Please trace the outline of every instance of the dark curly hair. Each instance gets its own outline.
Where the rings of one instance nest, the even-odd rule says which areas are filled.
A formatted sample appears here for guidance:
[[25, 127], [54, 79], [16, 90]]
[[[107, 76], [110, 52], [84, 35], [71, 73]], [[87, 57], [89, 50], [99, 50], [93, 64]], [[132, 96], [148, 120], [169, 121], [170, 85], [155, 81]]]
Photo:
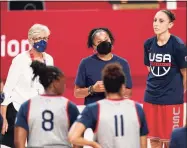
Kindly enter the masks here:
[[107, 93], [118, 93], [123, 84], [125, 84], [126, 81], [125, 74], [124, 74], [122, 66], [118, 63], [109, 63], [111, 64], [107, 64], [102, 71], [102, 77], [105, 88]]
[[33, 72], [34, 76], [32, 80], [33, 80], [38, 76], [39, 76], [39, 80], [41, 84], [42, 84], [45, 89], [47, 89], [49, 86], [53, 81], [53, 80], [57, 80], [59, 77], [60, 76], [64, 76], [63, 72], [62, 72], [56, 67], [52, 66], [48, 66], [45, 64], [38, 61], [33, 61], [31, 65], [30, 66], [33, 70]]
[[91, 30], [88, 36], [87, 46], [88, 48], [92, 48], [93, 46], [93, 41], [94, 37], [97, 32], [104, 31], [108, 34], [111, 41], [112, 46], [115, 40], [111, 32], [108, 28], [95, 28]]

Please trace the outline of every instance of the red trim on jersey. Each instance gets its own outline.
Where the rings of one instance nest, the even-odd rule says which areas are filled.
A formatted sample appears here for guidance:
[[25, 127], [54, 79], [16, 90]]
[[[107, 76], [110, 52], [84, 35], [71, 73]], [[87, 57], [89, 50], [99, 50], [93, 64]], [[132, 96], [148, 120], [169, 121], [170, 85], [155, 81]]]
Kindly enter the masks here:
[[140, 128], [141, 126], [141, 124], [140, 117], [139, 117], [136, 105], [136, 103], [134, 103], [134, 107], [135, 107], [138, 120], [139, 124]]
[[70, 127], [70, 122], [69, 115], [68, 108], [70, 101], [67, 101], [66, 109], [67, 117], [68, 121], [67, 119], [68, 125], [69, 129]]
[[39, 96], [51, 97], [62, 97], [62, 95], [54, 95], [46, 94], [42, 94]]
[[30, 108], [31, 100], [28, 100], [28, 106], [27, 119], [27, 124], [29, 124], [29, 120], [30, 112]]
[[100, 118], [100, 105], [97, 101], [98, 109], [97, 122], [96, 127], [94, 131], [94, 133], [96, 133], [98, 129]]
[[107, 100], [114, 101], [121, 101], [126, 99], [124, 98], [117, 99], [107, 98], [107, 99]]

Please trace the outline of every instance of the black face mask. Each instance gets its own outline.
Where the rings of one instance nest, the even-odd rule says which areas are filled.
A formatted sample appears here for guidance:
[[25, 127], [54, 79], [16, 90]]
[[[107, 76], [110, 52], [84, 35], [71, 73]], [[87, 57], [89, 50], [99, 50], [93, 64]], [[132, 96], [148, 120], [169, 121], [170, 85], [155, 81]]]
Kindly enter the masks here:
[[112, 47], [111, 43], [107, 41], [104, 41], [100, 43], [97, 47], [97, 52], [100, 54], [106, 55], [111, 52]]

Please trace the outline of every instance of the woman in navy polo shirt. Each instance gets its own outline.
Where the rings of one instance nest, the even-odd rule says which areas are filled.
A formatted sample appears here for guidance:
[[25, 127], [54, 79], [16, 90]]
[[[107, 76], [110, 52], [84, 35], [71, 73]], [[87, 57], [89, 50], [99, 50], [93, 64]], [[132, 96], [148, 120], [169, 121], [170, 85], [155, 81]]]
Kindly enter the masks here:
[[127, 90], [123, 97], [125, 97], [129, 98], [131, 96], [132, 92], [132, 83], [129, 65], [127, 61], [127, 60], [114, 54], [112, 54], [112, 50], [114, 42], [114, 38], [110, 30], [106, 28], [95, 28], [90, 31], [87, 42], [88, 48], [93, 48], [93, 49], [95, 53], [94, 54], [82, 59], [79, 66], [75, 82], [75, 85], [74, 94], [76, 98], [85, 98], [85, 100], [84, 104], [86, 105], [97, 101], [105, 98], [104, 87], [103, 82], [101, 79], [101, 72], [105, 65], [109, 63], [111, 63], [118, 62], [122, 67], [127, 79], [126, 84]]

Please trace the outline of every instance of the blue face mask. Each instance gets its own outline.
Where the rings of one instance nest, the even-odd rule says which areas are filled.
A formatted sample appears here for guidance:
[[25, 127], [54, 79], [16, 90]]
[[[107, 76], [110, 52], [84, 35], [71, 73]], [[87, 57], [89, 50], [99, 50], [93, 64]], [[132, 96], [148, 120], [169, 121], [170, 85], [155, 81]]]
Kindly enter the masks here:
[[45, 51], [47, 46], [47, 42], [44, 40], [42, 40], [39, 42], [34, 43], [33, 47], [39, 52], [44, 52]]

